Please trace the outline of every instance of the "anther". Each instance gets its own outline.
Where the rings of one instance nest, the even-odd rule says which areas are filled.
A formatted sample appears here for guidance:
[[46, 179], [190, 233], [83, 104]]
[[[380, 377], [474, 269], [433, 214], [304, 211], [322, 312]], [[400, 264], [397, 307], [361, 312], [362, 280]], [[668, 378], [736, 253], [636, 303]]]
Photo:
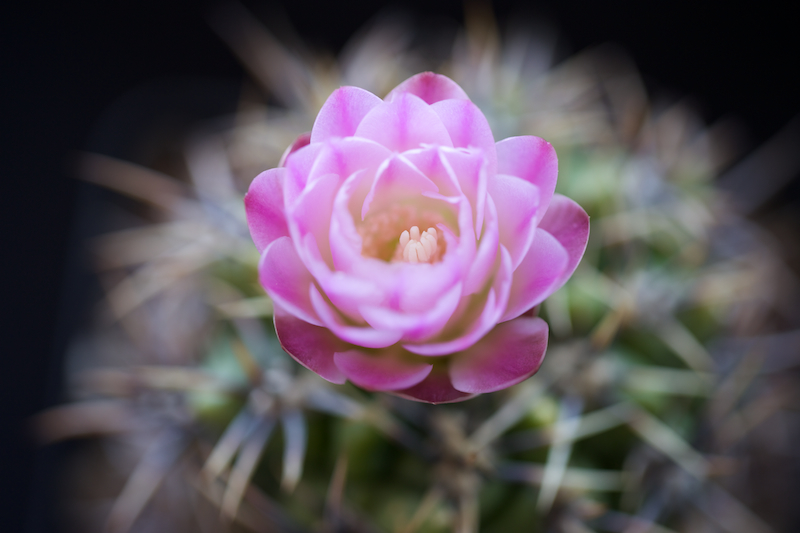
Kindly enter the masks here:
[[418, 226], [412, 226], [409, 231], [403, 231], [399, 240], [399, 252], [401, 249], [403, 260], [412, 263], [432, 261], [438, 249], [438, 236], [435, 228], [430, 228], [421, 234]]

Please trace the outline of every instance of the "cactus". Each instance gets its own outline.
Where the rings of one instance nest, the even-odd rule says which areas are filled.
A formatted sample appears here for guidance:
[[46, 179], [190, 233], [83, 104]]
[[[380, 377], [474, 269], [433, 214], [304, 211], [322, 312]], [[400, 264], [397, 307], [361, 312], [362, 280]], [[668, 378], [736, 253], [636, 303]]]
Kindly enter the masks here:
[[[470, 11], [448, 57], [409, 47], [403, 28], [391, 21], [380, 22], [350, 44], [340, 61], [303, 56], [280, 43], [240, 8], [231, 8], [215, 28], [250, 69], [254, 82], [279, 108], [254, 93], [245, 96], [235, 117], [198, 131], [185, 142], [183, 173], [171, 175], [99, 155], [84, 156], [82, 177], [144, 202], [148, 223], [103, 236], [92, 246], [105, 296], [89, 334], [72, 344], [70, 378], [75, 401], [38, 415], [37, 426], [45, 441], [95, 436], [103, 446], [82, 448], [72, 461], [80, 469], [65, 500], [81, 530], [135, 531], [444, 532], [544, 531], [767, 532], [782, 526], [781, 517], [760, 516], [748, 486], [759, 478], [746, 465], [762, 461], [763, 423], [787, 407], [795, 392], [778, 370], [797, 362], [797, 355], [774, 356], [790, 341], [770, 333], [770, 324], [793, 282], [769, 237], [735, 210], [714, 180], [733, 160], [724, 129], [706, 127], [684, 103], [655, 107], [631, 61], [618, 49], [600, 46], [553, 65], [551, 34], [526, 30], [500, 35], [489, 17]], [[591, 237], [586, 256], [570, 282], [539, 309], [551, 326], [551, 346], [539, 374], [512, 388], [454, 405], [430, 406], [326, 382], [293, 362], [279, 347], [271, 321], [272, 305], [257, 283], [257, 255], [247, 231], [241, 199], [253, 175], [276, 165], [284, 148], [309, 127], [321, 103], [340, 84], [357, 84], [380, 95], [410, 74], [427, 68], [455, 79], [486, 113], [497, 138], [535, 133], [556, 145], [560, 162], [559, 190], [579, 202], [591, 214]]]

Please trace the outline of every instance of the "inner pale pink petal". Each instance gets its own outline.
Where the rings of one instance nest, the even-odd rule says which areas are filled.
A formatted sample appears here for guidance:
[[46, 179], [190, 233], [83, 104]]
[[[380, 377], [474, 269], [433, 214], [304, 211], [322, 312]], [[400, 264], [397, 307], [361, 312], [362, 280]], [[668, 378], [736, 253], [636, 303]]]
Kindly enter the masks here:
[[536, 216], [537, 223], [542, 217], [549, 205], [555, 190], [558, 172], [558, 160], [555, 150], [549, 142], [534, 136], [522, 136], [520, 137], [511, 137], [498, 142], [496, 146], [498, 161], [498, 173], [516, 176], [530, 182], [539, 189], [539, 210]]
[[348, 324], [330, 305], [320, 293], [316, 286], [311, 285], [310, 290], [310, 298], [314, 309], [325, 327], [329, 328], [336, 336], [345, 341], [366, 348], [384, 348], [395, 344], [402, 336], [402, 332], [390, 330], [377, 330], [371, 327], [359, 327]]
[[284, 194], [284, 206], [287, 207], [292, 205], [296, 199], [302, 192], [306, 185], [308, 179], [309, 173], [324, 145], [320, 143], [316, 143], [307, 145], [290, 154], [285, 163], [287, 171], [285, 175], [283, 188]]
[[366, 325], [358, 308], [363, 305], [378, 305], [382, 300], [382, 295], [378, 286], [367, 278], [354, 276], [342, 271], [331, 270], [321, 257], [315, 238], [312, 234], [307, 234], [298, 248], [298, 254], [317, 283], [336, 309], [346, 316], [350, 321], [357, 325]]
[[[501, 244], [499, 263], [494, 281], [486, 296], [479, 294], [472, 295], [469, 300], [461, 300], [468, 305], [466, 309], [457, 309], [446, 329], [451, 328], [457, 332], [453, 339], [447, 341], [418, 344], [403, 344], [404, 349], [416, 354], [427, 356], [441, 356], [459, 352], [473, 345], [496, 325], [506, 307], [508, 302], [512, 279], [511, 260], [508, 251]], [[476, 309], [479, 314], [474, 318]]]
[[252, 182], [244, 199], [247, 221], [251, 236], [259, 252], [263, 252], [267, 245], [279, 237], [289, 235], [284, 209], [282, 184], [286, 170], [282, 168], [274, 168], [261, 173]]
[[424, 341], [437, 334], [441, 331], [455, 310], [460, 300], [462, 285], [458, 283], [437, 300], [433, 306], [420, 313], [411, 313], [396, 311], [382, 306], [366, 305], [360, 308], [361, 314], [367, 322], [376, 329], [400, 329], [403, 333], [402, 341], [407, 342], [419, 342]]
[[438, 192], [438, 187], [406, 158], [399, 154], [384, 161], [378, 169], [376, 178], [363, 203], [361, 214], [362, 221], [366, 216], [375, 201], [377, 209], [384, 209], [391, 204], [395, 204], [399, 201], [412, 199], [420, 196], [424, 192]]
[[382, 300], [382, 295], [377, 285], [369, 280], [358, 278], [347, 273], [336, 270], [323, 278], [317, 278], [319, 284], [332, 304], [352, 322], [359, 325], [367, 325], [361, 313], [361, 308], [365, 305], [379, 305]]
[[[376, 286], [374, 304], [362, 299], [361, 303], [369, 305], [378, 305], [405, 313], [417, 313], [429, 310], [438, 302], [441, 297], [463, 278], [463, 269], [468, 265], [458, 260], [458, 254], [448, 251], [443, 260], [434, 264], [426, 263], [387, 262], [376, 258], [359, 256], [354, 260], [345, 274], [362, 282], [368, 282]], [[456, 250], [458, 246], [457, 241], [449, 240], [448, 250]]]
[[488, 191], [496, 206], [498, 215], [500, 242], [509, 250], [512, 260], [512, 268], [516, 269], [528, 251], [536, 228], [535, 221], [539, 199], [537, 187], [528, 182], [514, 176], [498, 175], [488, 184]]
[[497, 154], [493, 134], [486, 118], [477, 106], [469, 100], [462, 100], [451, 99], [440, 101], [430, 106], [439, 116], [448, 132], [454, 147], [468, 148], [472, 147], [482, 149], [488, 162], [487, 171], [489, 175], [494, 175], [497, 171]]
[[408, 160], [437, 186], [440, 194], [446, 196], [455, 197], [462, 196], [461, 186], [451, 167], [445, 165], [442, 159], [442, 153], [443, 148], [436, 146], [427, 147], [408, 151], [402, 154]]
[[374, 177], [377, 170], [381, 163], [393, 154], [386, 148], [372, 140], [352, 137], [348, 137], [324, 142], [313, 163], [309, 170], [307, 183], [312, 183], [321, 176], [329, 174], [336, 174], [344, 179], [356, 172], [362, 172], [367, 175]]
[[[427, 197], [427, 193], [422, 196], [412, 196], [405, 201], [399, 194], [389, 196], [383, 209], [377, 209], [373, 206], [365, 220], [357, 222], [363, 241], [362, 255], [353, 254], [346, 260], [342, 260], [340, 269], [357, 278], [368, 280], [380, 287], [381, 305], [397, 311], [417, 313], [431, 309], [439, 298], [461, 280], [475, 253], [475, 242], [470, 207], [467, 202], [459, 198]], [[424, 240], [422, 233], [431, 234], [430, 227], [435, 231], [437, 246], [433, 259], [412, 264], [394, 256], [401, 243], [403, 232], [408, 233], [416, 226], [420, 232], [419, 241]], [[459, 234], [454, 233], [451, 227], [456, 227]]]
[[[314, 235], [321, 257], [329, 267], [333, 266], [329, 242], [329, 232], [334, 200], [341, 181], [340, 175], [328, 174], [308, 186], [288, 211], [287, 216], [288, 227], [295, 242], [303, 242], [305, 235], [310, 234]], [[309, 269], [313, 268], [309, 264]]]
[[[369, 176], [364, 172], [359, 171], [348, 177], [337, 192], [333, 207], [329, 237], [333, 262], [336, 270], [349, 270], [352, 263], [362, 252], [362, 238], [357, 230], [351, 206], [353, 195], [360, 191], [368, 191], [370, 184]], [[361, 193], [366, 197], [366, 192]]]
[[345, 383], [346, 377], [334, 363], [334, 353], [344, 351], [348, 348], [347, 344], [341, 341], [326, 328], [313, 325], [299, 319], [286, 311], [277, 304], [274, 305], [274, 323], [277, 335], [283, 349], [302, 365], [330, 382], [341, 384]]
[[400, 93], [391, 102], [385, 102], [371, 110], [361, 122], [355, 134], [357, 136], [376, 141], [392, 151], [401, 152], [419, 147], [423, 144], [429, 144], [447, 146], [452, 146], [449, 134], [436, 113], [423, 101], [415, 95], [408, 93]]
[[486, 203], [485, 227], [481, 237], [474, 261], [471, 264], [465, 283], [464, 295], [470, 295], [482, 291], [493, 273], [499, 248], [498, 219], [496, 207], [490, 196]]
[[382, 103], [382, 100], [368, 91], [357, 87], [345, 86], [336, 90], [330, 95], [317, 116], [311, 134], [311, 142], [321, 142], [332, 138], [353, 136], [361, 121], [371, 109]]
[[442, 100], [451, 99], [463, 99], [468, 100], [469, 98], [460, 86], [448, 77], [430, 72], [424, 72], [413, 76], [400, 84], [387, 95], [386, 100], [390, 101], [396, 98], [403, 93], [410, 93], [415, 95], [427, 103], [432, 104]]
[[295, 316], [305, 321], [318, 326], [323, 325], [314, 309], [309, 296], [309, 289], [313, 284], [313, 278], [300, 259], [295, 250], [291, 237], [280, 237], [271, 243], [263, 252], [259, 265], [259, 279], [262, 285], [276, 303]]
[[377, 354], [370, 354], [357, 350], [351, 350], [334, 354], [334, 360], [336, 365], [345, 376], [356, 385], [369, 390], [389, 391], [408, 388], [417, 384], [427, 377], [431, 372], [433, 365], [412, 358], [397, 351], [383, 351]]
[[562, 276], [568, 265], [568, 254], [562, 245], [551, 235], [545, 230], [538, 228], [531, 246], [527, 254], [517, 269], [514, 273], [512, 288], [507, 308], [501, 320], [506, 321], [517, 317], [540, 303], [562, 285]]
[[437, 229], [443, 232], [447, 250], [440, 262], [433, 264], [403, 264], [396, 274], [391, 287], [392, 295], [386, 304], [404, 312], [417, 313], [431, 308], [440, 297], [464, 277], [475, 256], [476, 246], [473, 230], [470, 205], [464, 199], [455, 200], [458, 210], [458, 226], [460, 234], [456, 236], [450, 229], [443, 224], [439, 225]]
[[460, 391], [477, 394], [497, 391], [519, 383], [531, 376], [539, 369], [546, 351], [548, 340], [548, 326], [542, 319], [524, 317], [496, 326], [493, 331], [469, 349], [451, 358], [449, 372], [453, 386]]
[[480, 239], [483, 223], [488, 182], [491, 175], [494, 180], [494, 174], [489, 174], [487, 169], [488, 163], [484, 152], [477, 150], [466, 151], [462, 149], [451, 150], [444, 148], [439, 151], [443, 164], [451, 175], [458, 181], [461, 190], [470, 202], [472, 209], [476, 235]]
[[568, 263], [558, 283], [559, 287], [567, 281], [577, 267], [585, 251], [588, 241], [590, 228], [588, 214], [576, 203], [563, 195], [555, 194], [549, 208], [539, 226], [553, 235], [566, 250], [569, 257]]
[[446, 368], [442, 366], [437, 365], [434, 369], [423, 381], [416, 385], [407, 389], [396, 391], [392, 394], [409, 399], [435, 404], [459, 402], [472, 398], [475, 395], [456, 390], [452, 385]]

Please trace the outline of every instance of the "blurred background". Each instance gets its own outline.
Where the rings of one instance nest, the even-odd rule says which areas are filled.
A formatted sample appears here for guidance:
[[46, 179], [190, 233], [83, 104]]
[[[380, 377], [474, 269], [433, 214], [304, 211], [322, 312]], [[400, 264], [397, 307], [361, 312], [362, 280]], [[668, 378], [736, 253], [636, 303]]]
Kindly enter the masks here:
[[[5, 237], [3, 307], [2, 403], [3, 421], [0, 484], [4, 531], [61, 531], [55, 478], [71, 444], [36, 448], [27, 422], [33, 414], [67, 400], [64, 355], [76, 332], [87, 324], [102, 293], [83, 242], [125, 222], [109, 221], [103, 206], [116, 196], [95, 186], [77, 181], [80, 152], [90, 152], [150, 165], [173, 139], [182, 139], [213, 119], [235, 112], [252, 86], [251, 74], [223, 37], [226, 4], [165, 0], [127, 5], [102, 2], [15, 4], [2, 18], [3, 176], [0, 214]], [[797, 242], [800, 193], [799, 90], [796, 62], [800, 49], [790, 14], [776, 3], [760, 3], [757, 9], [736, 9], [724, 4], [676, 2], [655, 5], [642, 2], [495, 2], [490, 11], [501, 29], [521, 20], [550, 39], [555, 66], [599, 44], [614, 43], [627, 54], [656, 110], [684, 101], [701, 123], [719, 125], [732, 156], [723, 163], [718, 175], [749, 161], [738, 174], [729, 172], [723, 186], [752, 193], [739, 196], [740, 211], [770, 232], [790, 272], [796, 275], [800, 265]], [[351, 39], [379, 14], [401, 22], [423, 42], [450, 42], [465, 24], [465, 6], [461, 1], [351, 2], [345, 4], [299, 0], [295, 2], [243, 2], [244, 7], [280, 41], [331, 63]], [[796, 483], [782, 486], [784, 493], [800, 494], [796, 458], [786, 463]], [[782, 509], [779, 521], [787, 532], [800, 527], [800, 518]], [[797, 326], [786, 311], [769, 330], [782, 332]], [[763, 176], [763, 187], [747, 189], [752, 176]], [[286, 104], [273, 94], [266, 99], [268, 104]]]

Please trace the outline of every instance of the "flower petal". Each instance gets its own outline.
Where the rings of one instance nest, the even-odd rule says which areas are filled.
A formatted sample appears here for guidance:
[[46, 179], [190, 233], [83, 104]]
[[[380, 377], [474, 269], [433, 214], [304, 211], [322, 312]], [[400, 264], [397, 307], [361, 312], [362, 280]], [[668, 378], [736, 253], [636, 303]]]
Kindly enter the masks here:
[[359, 124], [371, 109], [382, 103], [381, 99], [368, 91], [357, 87], [345, 86], [334, 91], [325, 102], [316, 118], [311, 134], [311, 143], [321, 142], [332, 138], [353, 136]]
[[496, 326], [493, 331], [469, 349], [451, 358], [449, 372], [453, 386], [458, 390], [473, 394], [493, 392], [516, 384], [528, 378], [538, 370], [543, 360], [548, 342], [548, 325], [541, 319], [524, 317]]
[[382, 306], [371, 306], [365, 305], [360, 308], [360, 313], [369, 325], [377, 329], [398, 329], [403, 332], [403, 340], [407, 342], [417, 342], [426, 340], [441, 331], [452, 315], [459, 303], [462, 291], [462, 286], [459, 282], [450, 290], [436, 300], [433, 306], [421, 313], [411, 313], [393, 310]]
[[345, 383], [346, 377], [334, 363], [334, 353], [342, 351], [347, 349], [347, 345], [325, 328], [316, 326], [299, 319], [286, 311], [276, 303], [274, 307], [274, 322], [277, 335], [283, 349], [303, 366], [316, 373], [328, 381], [339, 384]]
[[426, 378], [415, 386], [402, 390], [394, 391], [393, 394], [405, 398], [434, 404], [460, 402], [471, 398], [475, 395], [456, 390], [453, 386], [447, 372], [446, 368], [437, 365]]
[[405, 160], [430, 180], [438, 189], [439, 195], [454, 198], [465, 197], [470, 203], [476, 234], [479, 238], [483, 223], [487, 184], [487, 162], [484, 153], [479, 149], [456, 149], [444, 147], [427, 147], [422, 149], [412, 150], [403, 153], [400, 157]]
[[[306, 187], [293, 206], [288, 209], [287, 220], [290, 233], [295, 242], [302, 243], [306, 235], [310, 234], [314, 237], [323, 261], [331, 268], [333, 263], [330, 250], [329, 237], [329, 229], [335, 196], [342, 179], [337, 174], [329, 174], [320, 178], [310, 185]], [[309, 270], [314, 270], [310, 264], [308, 255], [301, 249], [301, 257]]]
[[419, 196], [425, 192], [438, 192], [438, 187], [406, 158], [400, 155], [396, 155], [385, 161], [378, 170], [376, 178], [363, 203], [361, 214], [362, 220], [366, 217], [372, 203], [377, 198], [383, 200], [378, 206], [379, 209], [406, 198]]
[[287, 172], [285, 176], [283, 185], [284, 195], [284, 206], [290, 206], [303, 191], [307, 183], [309, 177], [309, 173], [315, 162], [320, 152], [325, 145], [321, 143], [317, 143], [307, 145], [298, 149], [290, 154], [285, 161]]
[[498, 217], [495, 205], [491, 197], [488, 197], [486, 205], [485, 229], [479, 243], [475, 258], [471, 264], [465, 283], [464, 294], [469, 295], [482, 291], [493, 270], [498, 250], [499, 242]]
[[472, 207], [475, 226], [475, 234], [479, 238], [482, 231], [489, 176], [495, 176], [488, 171], [489, 163], [485, 153], [479, 150], [466, 152], [462, 150], [452, 150], [442, 149], [440, 151], [443, 164], [457, 181], [462, 192], [468, 199]]
[[551, 203], [539, 226], [555, 237], [566, 250], [569, 257], [566, 267], [558, 283], [557, 288], [564, 284], [569, 278], [577, 267], [585, 251], [588, 242], [590, 227], [588, 214], [576, 202], [560, 194], [555, 194]]
[[[404, 349], [416, 354], [426, 356], [439, 356], [451, 354], [467, 349], [478, 341], [495, 326], [507, 305], [512, 281], [512, 275], [510, 254], [502, 244], [500, 250], [499, 264], [492, 287], [490, 288], [477, 317], [466, 321], [464, 315], [469, 313], [472, 307], [472, 302], [481, 300], [482, 295], [476, 295], [462, 301], [463, 307], [454, 313], [448, 326], [461, 329], [460, 334], [451, 340], [421, 344], [403, 344]], [[468, 322], [467, 326], [463, 328], [462, 322]]]
[[403, 93], [410, 93], [416, 95], [429, 105], [445, 99], [470, 99], [459, 85], [449, 78], [445, 76], [431, 72], [424, 72], [415, 75], [401, 83], [388, 94], [385, 100], [391, 101]]
[[540, 138], [533, 136], [522, 136], [520, 137], [511, 137], [498, 142], [496, 146], [498, 161], [498, 173], [516, 176], [530, 182], [539, 189], [539, 210], [536, 216], [537, 224], [547, 209], [555, 190], [558, 172], [558, 161], [556, 153], [551, 144]]
[[310, 184], [320, 177], [331, 173], [336, 174], [345, 179], [357, 171], [361, 171], [373, 177], [379, 166], [382, 162], [391, 156], [391, 152], [387, 148], [372, 140], [354, 137], [341, 138], [320, 143], [321, 147], [312, 165], [309, 169], [307, 183]]
[[334, 362], [341, 372], [356, 385], [369, 390], [379, 390], [383, 391], [409, 388], [419, 383], [429, 375], [434, 365], [412, 360], [408, 357], [403, 357], [400, 352], [392, 351], [383, 351], [378, 354], [368, 354], [358, 350], [350, 350], [334, 354]]
[[309, 287], [313, 285], [313, 278], [299, 257], [290, 237], [280, 237], [272, 242], [263, 252], [258, 266], [260, 282], [275, 302], [293, 315], [305, 321], [318, 326], [323, 326], [315, 312], [308, 294]]
[[377, 286], [367, 278], [352, 276], [345, 272], [330, 269], [321, 256], [316, 240], [311, 233], [304, 237], [302, 244], [298, 248], [298, 253], [324, 294], [337, 310], [343, 314], [355, 324], [366, 325], [359, 311], [359, 305], [377, 305], [381, 299], [381, 295]]
[[373, 140], [394, 151], [399, 152], [420, 147], [424, 143], [451, 147], [452, 143], [445, 127], [438, 116], [426, 103], [416, 96], [410, 93], [400, 93], [392, 101], [384, 102], [371, 110], [364, 118], [355, 132], [356, 136]]
[[274, 168], [261, 173], [252, 182], [244, 199], [247, 221], [251, 236], [260, 254], [273, 241], [280, 237], [289, 235], [284, 209], [284, 202], [282, 185], [286, 170], [282, 168]]
[[427, 147], [406, 151], [401, 155], [407, 160], [417, 169], [435, 184], [440, 195], [454, 197], [462, 196], [462, 191], [456, 176], [445, 165], [442, 159], [442, 150], [453, 150], [436, 146], [425, 146]]
[[395, 344], [402, 336], [402, 332], [390, 330], [377, 330], [371, 327], [359, 327], [349, 325], [343, 321], [336, 311], [332, 308], [313, 284], [310, 288], [310, 298], [314, 309], [324, 325], [338, 337], [349, 343], [366, 348], [384, 348]]
[[488, 183], [488, 191], [494, 202], [497, 209], [500, 241], [509, 251], [512, 261], [512, 269], [516, 270], [531, 245], [536, 227], [535, 222], [535, 217], [539, 203], [539, 193], [537, 187], [518, 177], [499, 174]]
[[539, 227], [529, 251], [515, 272], [507, 308], [500, 321], [503, 322], [517, 317], [540, 303], [562, 285], [561, 278], [568, 265], [568, 254], [562, 245], [551, 235]]
[[493, 176], [497, 171], [497, 153], [494, 139], [491, 129], [485, 116], [475, 104], [468, 100], [460, 99], [449, 99], [436, 102], [431, 107], [438, 115], [448, 132], [454, 147], [461, 148], [477, 147], [484, 151], [488, 164], [487, 173]]
[[360, 171], [348, 177], [336, 193], [330, 222], [329, 239], [334, 266], [336, 270], [348, 270], [355, 257], [361, 254], [363, 246], [363, 240], [356, 228], [353, 214], [349, 206], [353, 196], [358, 190], [370, 187], [365, 173]]

